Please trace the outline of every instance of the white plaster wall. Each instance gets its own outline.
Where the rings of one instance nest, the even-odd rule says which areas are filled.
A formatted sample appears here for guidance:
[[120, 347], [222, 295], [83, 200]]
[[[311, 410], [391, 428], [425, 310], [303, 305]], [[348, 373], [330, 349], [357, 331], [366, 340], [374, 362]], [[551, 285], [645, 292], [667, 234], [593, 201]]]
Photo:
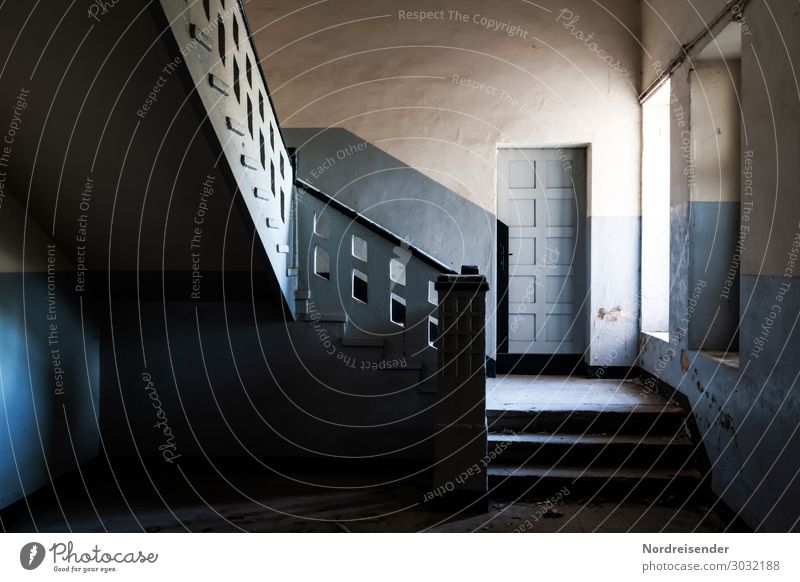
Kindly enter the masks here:
[[704, 201], [713, 202], [738, 202], [740, 197], [739, 180], [741, 161], [740, 145], [741, 113], [737, 88], [740, 82], [739, 61], [727, 63], [718, 61], [698, 64], [691, 74], [691, 103], [690, 108], [692, 155], [694, 178], [690, 183], [690, 199], [694, 202]]
[[707, 28], [714, 18], [730, 4], [730, 0], [642, 0], [641, 32], [643, 53], [642, 70], [642, 87], [647, 88], [657, 77], [660, 71], [675, 57], [682, 52], [681, 46], [692, 40]]
[[[626, 365], [634, 362], [637, 342], [640, 157], [640, 47], [638, 41], [641, 4], [633, 0], [575, 1], [568, 6], [554, 0], [529, 3], [509, 0], [498, 2], [436, 0], [409, 2], [393, 0], [333, 1], [301, 7], [288, 0], [247, 3], [247, 13], [281, 124], [290, 127], [343, 127], [493, 214], [496, 210], [496, 156], [498, 145], [528, 147], [588, 146], [588, 214], [591, 220], [588, 313], [620, 312], [631, 325], [591, 317], [587, 323], [592, 365]], [[427, 11], [425, 20], [407, 17], [409, 11]], [[423, 248], [436, 257], [438, 248]], [[492, 257], [495, 249], [487, 248], [484, 255]], [[490, 328], [488, 345], [494, 344]]]
[[798, 188], [800, 181], [800, 107], [800, 22], [796, 3], [754, 0], [747, 7], [744, 14], [742, 42], [742, 103], [744, 123], [742, 150], [752, 152], [752, 182], [742, 179], [742, 201], [754, 203], [748, 222], [749, 229], [743, 254], [742, 275], [772, 275], [792, 277], [800, 277], [800, 267], [792, 263], [789, 253], [795, 238], [800, 232], [800, 210]]
[[[639, 3], [632, 0], [605, 1], [604, 8], [588, 0], [570, 3], [570, 13], [559, 13], [565, 4], [546, 0], [535, 4], [512, 1], [497, 2], [436, 0], [424, 2], [372, 1], [334, 1], [302, 9], [289, 0], [248, 3], [247, 11], [281, 122], [287, 126], [310, 127], [342, 126], [493, 213], [495, 209], [495, 157], [497, 143], [542, 147], [591, 143], [590, 215], [637, 215], [639, 175], [638, 42]], [[482, 17], [520, 29], [511, 36], [479, 24]], [[421, 22], [405, 18], [404, 12], [416, 10], [436, 12], [442, 17]], [[600, 50], [616, 68], [609, 67], [592, 49]], [[578, 32], [592, 36], [588, 45], [575, 37]], [[466, 21], [456, 18], [454, 6]]]

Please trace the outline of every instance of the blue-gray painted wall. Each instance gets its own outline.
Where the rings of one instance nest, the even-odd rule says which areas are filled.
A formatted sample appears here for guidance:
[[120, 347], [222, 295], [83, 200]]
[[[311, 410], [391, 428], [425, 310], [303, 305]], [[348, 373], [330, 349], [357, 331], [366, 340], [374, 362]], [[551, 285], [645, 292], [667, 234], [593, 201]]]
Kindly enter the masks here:
[[692, 300], [693, 317], [688, 328], [689, 347], [696, 349], [736, 351], [739, 319], [739, 276], [740, 254], [737, 250], [740, 216], [740, 204], [736, 202], [712, 202], [692, 201], [689, 208], [689, 235], [691, 242], [689, 254], [689, 271], [690, 281], [702, 285], [703, 292]]
[[[798, 530], [800, 523], [800, 428], [799, 368], [797, 358], [800, 353], [800, 333], [798, 327], [800, 312], [800, 295], [796, 288], [782, 295], [787, 279], [779, 276], [742, 276], [740, 281], [742, 302], [742, 328], [740, 360], [738, 369], [686, 346], [686, 337], [673, 336], [669, 343], [644, 333], [640, 366], [680, 391], [689, 402], [711, 464], [712, 487], [725, 504], [737, 511], [750, 526], [758, 530], [771, 531]], [[774, 318], [774, 305], [780, 305], [780, 312]]]
[[[87, 313], [82, 315], [80, 299], [72, 290], [76, 279], [67, 258], [58, 249], [48, 255], [48, 245], [54, 245], [32, 221], [26, 221], [22, 207], [11, 197], [4, 199], [0, 222], [0, 508], [14, 502], [97, 455], [99, 450], [99, 344], [95, 320]], [[56, 270], [49, 274], [46, 269], [49, 255]]]

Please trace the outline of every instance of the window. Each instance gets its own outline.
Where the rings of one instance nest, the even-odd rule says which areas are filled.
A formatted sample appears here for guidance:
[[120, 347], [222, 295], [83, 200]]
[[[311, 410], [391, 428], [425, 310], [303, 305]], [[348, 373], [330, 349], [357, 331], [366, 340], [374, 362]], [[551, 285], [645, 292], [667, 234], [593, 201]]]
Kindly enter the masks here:
[[[248, 131], [251, 138], [253, 137], [253, 113], [252, 104], [248, 95], [246, 99], [247, 121]], [[263, 153], [262, 155], [262, 167], [263, 165]]]
[[233, 88], [237, 101], [240, 101], [240, 88], [239, 79], [240, 73], [237, 60], [234, 56], [233, 65]]
[[391, 322], [402, 327], [405, 326], [406, 320], [406, 301], [401, 297], [391, 292], [390, 297], [390, 318]]
[[406, 264], [399, 259], [393, 258], [390, 261], [390, 266], [389, 273], [391, 281], [400, 285], [406, 285]]
[[210, 20], [210, 4], [209, 0], [203, 0], [203, 6], [207, 21], [208, 20]]
[[260, 160], [262, 168], [266, 170], [266, 159], [265, 142], [263, 133], [259, 128], [259, 140]]
[[741, 249], [746, 246], [746, 232], [740, 232], [740, 225], [748, 208], [741, 200], [740, 183], [744, 155], [741, 148], [740, 67], [741, 45], [741, 23], [731, 21], [693, 60], [693, 69], [690, 73], [690, 99], [689, 116], [691, 152], [689, 166], [684, 168], [689, 178], [688, 285], [691, 316], [686, 318], [689, 348], [715, 351], [739, 353], [737, 330], [740, 320], [739, 291], [739, 273]]
[[362, 303], [367, 304], [368, 302], [368, 280], [367, 275], [357, 269], [353, 269], [352, 274], [353, 274], [352, 285], [352, 295], [354, 299]]
[[315, 274], [327, 280], [330, 280], [330, 255], [326, 250], [318, 246], [314, 246], [314, 270]]
[[641, 325], [643, 331], [666, 333], [669, 328], [668, 318], [669, 312], [670, 206], [670, 84], [668, 79], [643, 105], [642, 112], [643, 149], [642, 154], [642, 208]]
[[217, 25], [218, 37], [218, 50], [219, 56], [224, 66], [226, 60], [225, 32], [224, 22], [221, 16], [218, 15]]
[[266, 121], [265, 120], [264, 115], [264, 98], [262, 93], [259, 89], [258, 94], [258, 105], [260, 117], [262, 122]]
[[233, 15], [232, 22], [232, 29], [234, 42], [237, 50], [239, 49], [239, 27], [237, 18]]
[[428, 342], [429, 346], [436, 348], [436, 342], [438, 338], [438, 319], [429, 315], [428, 320]]
[[330, 237], [330, 225], [328, 215], [323, 212], [322, 214], [314, 213], [314, 234], [322, 238], [326, 238], [326, 239]]
[[438, 306], [438, 293], [435, 288], [435, 284], [434, 281], [428, 281], [428, 302], [433, 305]]
[[361, 261], [367, 262], [368, 258], [368, 248], [366, 240], [362, 239], [354, 234], [352, 237], [352, 256]]
[[251, 61], [248, 54], [247, 56], [246, 54], [246, 60], [245, 64], [246, 68], [246, 76], [248, 84], [248, 86], [252, 87], [252, 66]]

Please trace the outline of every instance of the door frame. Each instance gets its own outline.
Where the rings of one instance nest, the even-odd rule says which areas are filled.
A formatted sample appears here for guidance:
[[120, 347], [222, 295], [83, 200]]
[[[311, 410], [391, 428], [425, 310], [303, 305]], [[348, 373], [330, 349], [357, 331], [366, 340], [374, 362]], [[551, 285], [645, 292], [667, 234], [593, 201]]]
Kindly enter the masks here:
[[[492, 309], [494, 324], [495, 340], [493, 348], [495, 352], [495, 365], [497, 373], [506, 374], [560, 374], [589, 373], [590, 332], [590, 323], [589, 319], [591, 292], [591, 235], [589, 227], [590, 212], [592, 197], [592, 142], [530, 142], [516, 143], [500, 142], [496, 144], [494, 182], [495, 202], [494, 206], [495, 224], [495, 235], [493, 239], [492, 266], [495, 300]], [[500, 322], [500, 306], [503, 301], [507, 302], [507, 282], [503, 290], [499, 284], [498, 241], [500, 226], [498, 216], [498, 203], [499, 159], [501, 150], [521, 150], [530, 149], [583, 149], [585, 153], [585, 166], [584, 211], [581, 217], [584, 230], [581, 248], [575, 251], [584, 253], [584, 263], [585, 275], [581, 286], [575, 288], [576, 294], [580, 294], [585, 298], [578, 309], [578, 318], [580, 322], [578, 333], [584, 333], [584, 354], [511, 354], [499, 351], [507, 342], [508, 321]]]

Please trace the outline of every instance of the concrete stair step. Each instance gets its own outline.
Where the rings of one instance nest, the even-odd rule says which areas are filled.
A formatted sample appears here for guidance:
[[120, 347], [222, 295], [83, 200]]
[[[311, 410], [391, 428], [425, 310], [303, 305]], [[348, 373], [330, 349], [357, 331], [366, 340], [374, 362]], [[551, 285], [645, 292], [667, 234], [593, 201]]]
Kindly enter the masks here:
[[676, 434], [683, 428], [686, 411], [673, 405], [620, 406], [589, 409], [565, 410], [543, 408], [535, 410], [513, 410], [493, 409], [487, 410], [488, 430], [498, 432], [505, 431], [533, 433], [582, 434], [586, 433], [597, 434], [647, 434], [651, 436]]
[[504, 463], [520, 465], [530, 464], [534, 465], [597, 467], [618, 467], [622, 465], [630, 467], [679, 467], [692, 457], [695, 447], [686, 435], [680, 434], [665, 436], [574, 434], [534, 434], [528, 433], [510, 434], [494, 432], [488, 435], [489, 450], [502, 449], [499, 459]]
[[341, 346], [346, 347], [370, 348], [383, 349], [385, 346], [385, 339], [380, 337], [358, 336], [345, 336], [341, 338]]
[[333, 312], [329, 313], [316, 312], [314, 313], [302, 313], [297, 316], [298, 321], [307, 322], [322, 322], [346, 324], [348, 321], [348, 316], [344, 313], [337, 313]]
[[647, 495], [683, 492], [690, 492], [699, 486], [703, 476], [695, 469], [674, 470], [653, 468], [608, 468], [554, 467], [539, 465], [526, 465], [522, 467], [511, 464], [493, 464], [488, 467], [488, 475], [490, 492], [520, 495], [529, 493], [537, 495], [551, 493], [566, 487], [570, 494], [584, 495], [613, 496], [624, 494]]

